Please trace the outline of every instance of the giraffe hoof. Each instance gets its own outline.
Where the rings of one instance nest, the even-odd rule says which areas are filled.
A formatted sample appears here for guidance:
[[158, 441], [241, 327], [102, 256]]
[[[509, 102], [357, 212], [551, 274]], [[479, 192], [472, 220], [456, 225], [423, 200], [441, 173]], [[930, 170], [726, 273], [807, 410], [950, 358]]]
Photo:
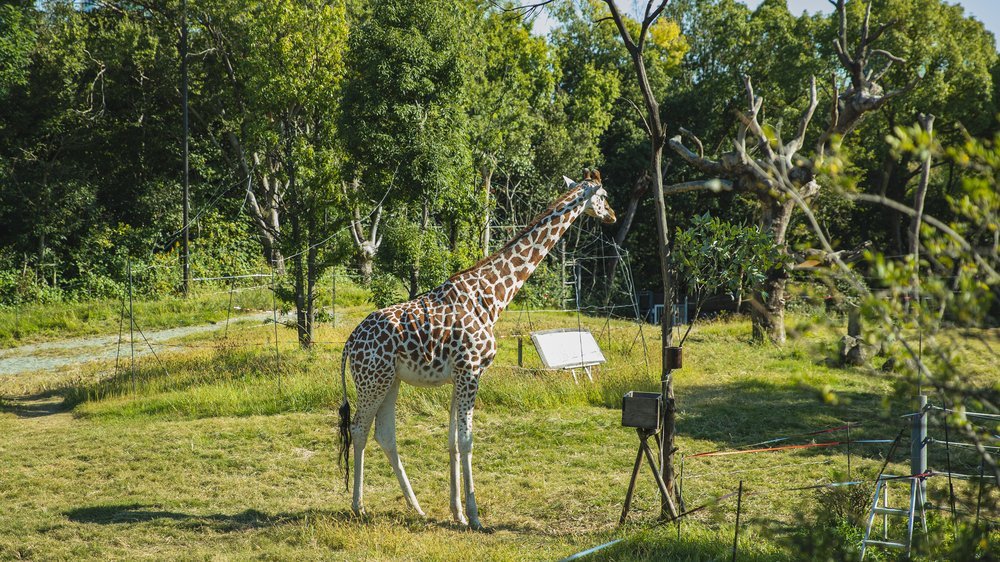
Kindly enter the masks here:
[[486, 531], [486, 528], [482, 525], [480, 521], [476, 520], [472, 520], [469, 524], [470, 530], [480, 532]]
[[352, 510], [355, 516], [363, 519], [367, 518], [367, 513], [364, 507], [352, 507]]

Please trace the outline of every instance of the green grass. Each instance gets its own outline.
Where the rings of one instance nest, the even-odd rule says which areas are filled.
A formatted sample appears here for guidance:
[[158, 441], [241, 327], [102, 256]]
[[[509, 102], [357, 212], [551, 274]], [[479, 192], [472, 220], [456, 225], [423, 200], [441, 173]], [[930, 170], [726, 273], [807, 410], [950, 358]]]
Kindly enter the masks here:
[[[68, 302], [39, 305], [24, 305], [13, 308], [0, 308], [0, 349], [42, 341], [82, 336], [118, 334], [123, 304], [120, 300], [95, 300], [83, 302]], [[269, 287], [261, 287], [256, 278], [250, 286], [237, 285], [231, 297], [227, 287], [199, 287], [187, 298], [175, 296], [152, 299], [136, 299], [133, 304], [134, 317], [140, 328], [144, 330], [189, 326], [224, 321], [227, 317], [227, 310], [231, 304], [233, 317], [250, 312], [272, 310], [272, 294]], [[337, 307], [351, 307], [368, 306], [369, 293], [349, 280], [337, 277]], [[330, 290], [325, 286], [317, 288], [317, 307], [323, 309], [330, 306]], [[288, 306], [278, 302], [279, 309]], [[126, 318], [125, 331], [129, 327]]]
[[[12, 347], [33, 342], [81, 336], [117, 334], [122, 313], [122, 302], [115, 300], [93, 301], [20, 306], [16, 308], [0, 309], [0, 348]], [[136, 300], [133, 304], [134, 315], [143, 330], [178, 327], [222, 321], [226, 319], [229, 302], [229, 292], [221, 291], [194, 295], [190, 298], [170, 297], [153, 300]], [[271, 310], [271, 293], [264, 288], [234, 293], [233, 306], [239, 306], [242, 310], [233, 312], [234, 316], [244, 310]]]
[[[509, 311], [499, 325], [500, 355], [483, 380], [476, 413], [474, 469], [482, 519], [494, 532], [473, 533], [452, 525], [448, 507], [447, 407], [451, 389], [403, 388], [398, 407], [400, 451], [416, 493], [429, 517], [424, 521], [408, 511], [388, 464], [372, 441], [365, 466], [368, 521], [353, 518], [336, 461], [335, 408], [340, 400], [339, 351], [365, 309], [352, 307], [336, 326], [322, 325], [313, 352], [296, 350], [294, 330], [279, 329], [279, 359], [275, 357], [273, 326], [231, 328], [227, 340], [217, 335], [189, 337], [163, 356], [166, 370], [147, 357], [137, 367], [134, 391], [131, 373], [106, 364], [0, 379], [0, 466], [4, 467], [0, 498], [0, 559], [120, 559], [553, 560], [620, 537], [624, 541], [593, 556], [594, 560], [729, 560], [736, 504], [731, 499], [689, 517], [680, 528], [654, 525], [658, 497], [647, 471], [641, 475], [629, 524], [616, 527], [637, 443], [634, 433], [620, 426], [620, 396], [627, 390], [654, 390], [659, 366], [657, 330], [646, 326], [647, 358], [636, 325], [603, 319], [581, 318], [597, 336], [609, 360], [592, 383], [575, 384], [568, 373], [539, 371], [540, 361], [525, 338], [525, 368], [516, 368], [517, 334], [530, 330], [524, 315]], [[828, 368], [817, 350], [828, 348], [835, 335], [824, 328], [805, 332], [784, 348], [748, 345], [749, 324], [736, 319], [697, 326], [686, 344], [684, 368], [675, 372], [680, 452], [684, 454], [737, 446], [863, 419], [853, 438], [892, 438], [908, 405], [893, 399], [893, 378], [863, 370]], [[834, 530], [834, 543], [816, 543], [808, 534], [818, 529], [817, 512], [833, 512], [847, 500], [832, 493], [782, 492], [785, 488], [846, 479], [846, 450], [835, 447], [775, 453], [685, 459], [684, 491], [689, 509], [732, 491], [742, 478], [747, 493], [741, 513], [740, 560], [797, 560], [817, 557], [802, 544], [825, 544], [818, 553], [850, 557], [856, 526]], [[882, 466], [885, 445], [855, 446], [851, 477], [871, 477]], [[532, 329], [576, 326], [576, 315], [532, 314]], [[990, 362], [974, 359], [967, 366], [974, 377], [997, 379]], [[952, 464], [970, 471], [971, 455], [952, 452]], [[942, 499], [945, 483], [931, 479], [932, 492]], [[974, 491], [968, 484], [956, 484], [964, 502]], [[934, 516], [947, 540], [951, 523]], [[889, 470], [906, 472], [905, 462], [893, 462]], [[945, 462], [937, 450], [931, 464]], [[892, 559], [876, 551], [873, 560]]]

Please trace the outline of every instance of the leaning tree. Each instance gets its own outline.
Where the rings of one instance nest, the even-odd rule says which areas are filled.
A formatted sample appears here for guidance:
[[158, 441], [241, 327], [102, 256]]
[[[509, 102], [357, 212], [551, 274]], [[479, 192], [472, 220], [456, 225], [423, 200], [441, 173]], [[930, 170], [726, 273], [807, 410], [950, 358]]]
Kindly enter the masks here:
[[[852, 132], [867, 114], [876, 111], [914, 86], [916, 79], [896, 89], [886, 90], [880, 83], [895, 63], [906, 63], [903, 59], [873, 45], [896, 23], [892, 20], [872, 28], [872, 0], [866, 3], [857, 43], [852, 47], [848, 35], [848, 14], [845, 0], [832, 0], [839, 24], [834, 46], [838, 63], [849, 82], [842, 91], [840, 73], [832, 72], [830, 82], [833, 91], [829, 122], [817, 139], [813, 155], [802, 155], [811, 123], [818, 106], [816, 79], [812, 79], [808, 87], [808, 105], [799, 118], [795, 134], [786, 142], [782, 142], [776, 128], [761, 122], [763, 98], [755, 94], [750, 76], [744, 76], [747, 110], [737, 113], [737, 130], [732, 149], [713, 158], [706, 156], [703, 144], [694, 133], [681, 128], [681, 134], [669, 140], [668, 145], [683, 161], [709, 177], [664, 187], [665, 195], [701, 190], [730, 189], [753, 195], [760, 203], [759, 219], [761, 226], [770, 233], [775, 243], [783, 253], [788, 253], [787, 230], [795, 207], [794, 198], [777, 183], [774, 172], [779, 171], [790, 179], [798, 197], [811, 201], [822, 189], [817, 179], [816, 161], [824, 155], [835, 142]], [[785, 342], [784, 317], [789, 270], [786, 264], [772, 269], [756, 290], [752, 310], [754, 340], [768, 340], [780, 344]]]

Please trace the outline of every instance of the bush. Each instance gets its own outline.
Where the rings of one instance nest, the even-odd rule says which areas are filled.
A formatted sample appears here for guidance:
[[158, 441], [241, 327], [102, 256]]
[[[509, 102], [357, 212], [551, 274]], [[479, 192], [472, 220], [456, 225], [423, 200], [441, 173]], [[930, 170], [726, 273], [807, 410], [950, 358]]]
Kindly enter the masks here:
[[397, 279], [392, 275], [385, 273], [378, 273], [373, 278], [371, 285], [372, 300], [376, 307], [383, 308], [391, 305], [400, 301], [399, 294], [399, 284]]

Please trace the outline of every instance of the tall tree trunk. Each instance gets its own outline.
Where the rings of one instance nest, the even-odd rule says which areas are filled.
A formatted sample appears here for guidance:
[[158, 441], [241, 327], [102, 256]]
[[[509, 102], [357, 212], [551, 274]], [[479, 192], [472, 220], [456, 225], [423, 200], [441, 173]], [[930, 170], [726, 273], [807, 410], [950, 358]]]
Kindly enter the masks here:
[[430, 213], [429, 201], [425, 198], [423, 202], [421, 223], [420, 230], [420, 239], [418, 253], [414, 258], [414, 262], [411, 265], [410, 271], [409, 298], [413, 299], [419, 294], [420, 266], [420, 259], [425, 239], [426, 232], [429, 227]]
[[[923, 162], [921, 168], [921, 178], [914, 196], [914, 200], [913, 207], [916, 212], [912, 217], [909, 229], [909, 241], [908, 253], [913, 256], [915, 261], [919, 260], [920, 239], [919, 235], [924, 209], [926, 195], [929, 183], [929, 176], [931, 168], [931, 160], [928, 156]], [[936, 116], [928, 114], [920, 117], [921, 123], [928, 135], [933, 135], [933, 124]]]
[[672, 347], [673, 311], [673, 285], [671, 273], [671, 252], [668, 239], [669, 233], [663, 190], [662, 163], [663, 135], [654, 135], [652, 142], [651, 167], [654, 182], [653, 186], [654, 204], [656, 212], [657, 244], [659, 249], [664, 309], [661, 319], [661, 357], [662, 361], [661, 388], [663, 403], [663, 428], [660, 451], [661, 474], [671, 497], [661, 498], [661, 517], [676, 517], [678, 514], [673, 503], [676, 496], [673, 461], [673, 454], [675, 450], [676, 420], [676, 409], [672, 373], [668, 360], [668, 348]]
[[490, 256], [491, 231], [490, 229], [492, 216], [492, 181], [493, 169], [491, 166], [484, 164], [481, 171], [482, 177], [482, 186], [484, 202], [484, 208], [482, 222], [481, 240], [480, 240], [483, 258]]
[[[648, 169], [643, 171], [641, 176], [637, 180], [633, 187], [625, 212], [619, 216], [619, 225], [613, 238], [616, 246], [621, 247], [624, 243], [629, 233], [640, 202], [645, 195], [649, 187], [651, 177]], [[608, 264], [605, 269], [606, 273], [605, 283], [610, 290], [613, 285], [621, 257], [617, 252], [608, 258]]]
[[310, 248], [307, 253], [306, 274], [306, 293], [305, 298], [306, 302], [305, 325], [304, 329], [307, 341], [302, 347], [311, 347], [315, 317], [315, 298], [316, 294], [315, 287], [319, 275], [317, 263], [317, 258], [318, 248], [312, 247], [312, 243], [316, 229], [312, 214], [310, 214], [309, 225], [309, 234], [307, 238]]
[[[786, 286], [789, 274], [786, 266], [783, 264], [770, 270], [761, 285], [755, 290], [751, 316], [753, 329], [753, 340], [757, 342], [769, 341], [782, 346], [786, 340], [784, 321], [786, 301]], [[766, 196], [761, 198], [762, 208], [761, 225], [764, 230], [771, 233], [775, 243], [782, 254], [787, 255], [788, 251], [786, 240], [786, 234], [795, 202]]]
[[373, 258], [374, 256], [362, 249], [357, 252], [356, 259], [359, 270], [359, 272], [363, 286], [368, 287], [371, 285], [373, 276]]
[[668, 493], [661, 495], [661, 517], [678, 517], [673, 462], [673, 455], [675, 451], [675, 403], [670, 365], [667, 359], [668, 349], [672, 344], [672, 298], [671, 259], [669, 241], [669, 228], [665, 207], [662, 172], [662, 152], [666, 139], [665, 128], [661, 119], [659, 105], [648, 79], [643, 53], [647, 32], [666, 6], [666, 0], [660, 0], [654, 9], [652, 1], [647, 4], [646, 11], [638, 31], [638, 37], [634, 39], [614, 0], [605, 0], [612, 18], [630, 56], [646, 109], [644, 122], [651, 141], [650, 169], [654, 181], [653, 190], [657, 231], [657, 243], [660, 260], [662, 287], [664, 295], [664, 313], [662, 319], [662, 354], [661, 389], [663, 404], [662, 418], [663, 424], [659, 455], [661, 475]]
[[309, 265], [305, 264], [307, 253], [312, 260], [314, 248], [308, 248], [310, 231], [308, 221], [304, 229], [302, 222], [306, 205], [296, 183], [296, 171], [293, 159], [291, 144], [290, 127], [286, 124], [283, 128], [286, 134], [285, 157], [288, 173], [287, 193], [289, 197], [289, 217], [291, 224], [291, 247], [295, 249], [293, 257], [294, 297], [296, 308], [296, 325], [298, 340], [302, 348], [309, 348], [311, 344], [310, 299], [308, 292], [311, 288]]

